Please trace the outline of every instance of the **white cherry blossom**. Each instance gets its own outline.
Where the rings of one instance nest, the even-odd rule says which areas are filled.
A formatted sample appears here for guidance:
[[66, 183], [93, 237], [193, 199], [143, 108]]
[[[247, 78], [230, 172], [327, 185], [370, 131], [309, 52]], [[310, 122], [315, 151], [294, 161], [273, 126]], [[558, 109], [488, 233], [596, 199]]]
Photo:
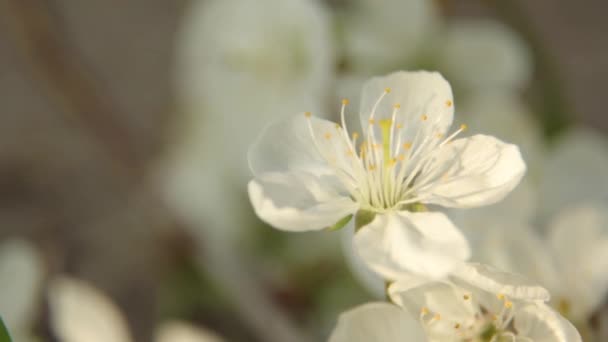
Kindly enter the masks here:
[[469, 255], [468, 245], [460, 232], [443, 214], [436, 212], [417, 212], [427, 204], [459, 208], [468, 208], [491, 204], [500, 200], [518, 184], [526, 169], [518, 148], [487, 135], [456, 138], [467, 126], [462, 125], [452, 133], [448, 132], [453, 119], [454, 105], [450, 86], [439, 73], [422, 72], [398, 72], [382, 77], [371, 78], [363, 87], [360, 111], [362, 132], [351, 131], [345, 124], [348, 100], [343, 101], [340, 124], [320, 119], [307, 112], [270, 124], [249, 151], [249, 163], [255, 177], [249, 184], [249, 195], [254, 208], [260, 218], [279, 229], [294, 231], [318, 230], [346, 223], [356, 212], [360, 227], [369, 223], [355, 235], [356, 250], [373, 270], [390, 279], [404, 270], [440, 277], [450, 270], [456, 262], [467, 259]]
[[548, 291], [517, 275], [504, 272], [479, 264], [466, 264], [444, 280], [430, 282], [418, 279], [405, 280], [395, 283], [388, 288], [393, 301], [408, 310], [410, 314], [418, 316], [429, 341], [542, 341], [569, 342], [582, 341], [573, 325], [544, 303], [549, 297]]
[[531, 342], [581, 342], [581, 337], [573, 325], [544, 303], [549, 297], [548, 292], [543, 288], [515, 274], [507, 273], [479, 264], [464, 264], [443, 280], [432, 280], [412, 275], [405, 276], [388, 288], [391, 299], [397, 306], [387, 303], [371, 303], [359, 306], [342, 314], [328, 342], [370, 342], [375, 341], [390, 342], [417, 341], [442, 342], [497, 342], [502, 341]]
[[[608, 252], [608, 208], [600, 205], [582, 204], [563, 211], [553, 219], [546, 231], [545, 237], [532, 227], [523, 224], [504, 226], [498, 225], [490, 231], [478, 230], [478, 239], [473, 245], [476, 259], [513, 272], [521, 273], [547, 287], [553, 295], [551, 305], [576, 323], [584, 324], [601, 304], [608, 293]], [[491, 224], [487, 218], [479, 217], [480, 224]]]

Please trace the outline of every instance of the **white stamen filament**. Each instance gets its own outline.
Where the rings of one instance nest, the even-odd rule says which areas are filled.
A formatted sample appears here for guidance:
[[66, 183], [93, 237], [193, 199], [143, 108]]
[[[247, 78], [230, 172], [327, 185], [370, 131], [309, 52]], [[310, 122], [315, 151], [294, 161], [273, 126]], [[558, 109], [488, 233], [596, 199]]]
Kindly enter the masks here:
[[[321, 139], [332, 140], [332, 135], [327, 133], [322, 137], [317, 137], [313, 128], [309, 113], [306, 113], [310, 135], [318, 152], [330, 165], [339, 179], [347, 188], [354, 200], [360, 203], [362, 209], [380, 212], [397, 209], [404, 205], [413, 204], [424, 200], [427, 195], [421, 195], [416, 192], [421, 189], [427, 189], [452, 167], [455, 159], [447, 163], [435, 163], [435, 151], [453, 140], [458, 134], [467, 128], [463, 125], [444, 140], [441, 126], [442, 112], [419, 113], [421, 122], [416, 125], [415, 131], [409, 131], [415, 135], [412, 141], [403, 142], [402, 123], [397, 123], [398, 114], [401, 108], [400, 104], [394, 104], [389, 119], [377, 120], [376, 115], [380, 105], [391, 89], [386, 88], [374, 103], [369, 114], [365, 139], [357, 146], [359, 134], [355, 132], [350, 137], [346, 122], [346, 107], [349, 100], [343, 100], [340, 112], [341, 126], [335, 125], [339, 132], [335, 135], [344, 140], [342, 143], [321, 143]], [[379, 125], [382, 136], [381, 140], [376, 140], [375, 125]], [[340, 153], [347, 153], [345, 160], [350, 160], [348, 165], [341, 164]]]

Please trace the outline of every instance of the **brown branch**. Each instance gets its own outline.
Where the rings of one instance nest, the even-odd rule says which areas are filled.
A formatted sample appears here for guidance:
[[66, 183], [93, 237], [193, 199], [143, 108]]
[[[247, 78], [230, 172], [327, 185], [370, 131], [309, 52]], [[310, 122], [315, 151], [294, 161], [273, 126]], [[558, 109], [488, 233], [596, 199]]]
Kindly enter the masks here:
[[134, 148], [128, 132], [120, 122], [121, 112], [116, 104], [104, 93], [103, 88], [95, 78], [78, 51], [67, 42], [61, 26], [61, 18], [53, 14], [54, 9], [50, 1], [38, 0], [5, 0], [6, 10], [0, 11], [0, 17], [12, 34], [13, 42], [16, 49], [25, 59], [34, 79], [41, 82], [47, 95], [76, 122], [84, 127], [91, 136], [98, 141], [98, 145], [105, 149], [131, 177], [137, 176], [134, 172], [141, 172], [142, 163]]

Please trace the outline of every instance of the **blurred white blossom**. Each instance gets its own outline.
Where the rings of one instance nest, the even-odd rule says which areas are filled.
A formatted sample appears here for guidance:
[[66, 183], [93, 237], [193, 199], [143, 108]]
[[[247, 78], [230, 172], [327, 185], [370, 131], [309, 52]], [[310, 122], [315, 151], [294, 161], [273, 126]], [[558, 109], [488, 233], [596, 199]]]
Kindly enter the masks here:
[[546, 230], [547, 236], [542, 235], [531, 227], [517, 224], [495, 225], [487, 220], [480, 222], [493, 226], [482, 233], [480, 228], [478, 232], [479, 237], [474, 249], [476, 259], [489, 263], [501, 268], [526, 275], [549, 289], [552, 294], [552, 305], [574, 322], [583, 323], [587, 321], [603, 301], [608, 293], [608, 219], [608, 206], [578, 205], [564, 210], [554, 218]]
[[436, 58], [437, 68], [443, 72], [456, 84], [469, 90], [473, 93], [490, 89], [496, 89], [509, 91], [522, 90], [528, 85], [533, 72], [531, 53], [523, 40], [509, 27], [495, 20], [485, 19], [456, 19], [446, 25], [440, 36], [436, 37], [434, 56]]
[[34, 247], [24, 240], [12, 239], [1, 243], [0, 246], [0, 314], [7, 328], [15, 341], [34, 341], [31, 331], [36, 312], [39, 295], [45, 271], [42, 259]]
[[540, 179], [539, 192], [539, 209], [538, 218], [540, 222], [548, 220], [560, 211], [577, 204], [587, 202], [599, 202], [608, 203], [608, 139], [589, 128], [574, 128], [559, 137], [552, 147], [547, 157], [543, 162], [545, 171]]
[[383, 73], [388, 70], [412, 65], [436, 28], [439, 21], [438, 12], [432, 1], [422, 0], [355, 0], [341, 14], [340, 28], [343, 38], [344, 57], [349, 68], [356, 73], [363, 73], [366, 77], [371, 73]]
[[[118, 307], [102, 292], [82, 280], [62, 276], [54, 279], [49, 286], [48, 295], [50, 309], [51, 327], [54, 333], [61, 342], [133, 342], [126, 319]], [[216, 335], [201, 328], [196, 328], [185, 323], [175, 321], [162, 323], [156, 333], [155, 342], [219, 342], [224, 341]]]
[[317, 111], [323, 105], [333, 78], [333, 54], [328, 14], [317, 2], [304, 0], [212, 0], [194, 2], [188, 9], [177, 38], [176, 83], [179, 117], [164, 168], [163, 182], [170, 204], [187, 220], [196, 226], [207, 228], [203, 234], [218, 241], [234, 241], [246, 223], [243, 218], [248, 210], [242, 188], [247, 179], [246, 148], [267, 121], [306, 108]]
[[466, 264], [459, 268], [446, 279], [435, 281], [414, 276], [405, 277], [390, 286], [388, 291], [393, 302], [402, 307], [404, 312], [397, 306], [386, 303], [377, 303], [367, 304], [346, 312], [341, 316], [329, 342], [366, 341], [384, 341], [388, 342], [415, 341], [498, 341], [506, 340], [521, 341], [573, 342], [582, 340], [573, 325], [544, 303], [550, 296], [545, 289], [530, 282], [517, 275], [499, 271], [490, 267], [479, 264]]
[[288, 119], [278, 120], [268, 126], [250, 150], [249, 159], [255, 178], [249, 184], [249, 195], [256, 212], [263, 220], [279, 229], [294, 231], [318, 230], [346, 223], [355, 213], [369, 216], [369, 224], [355, 235], [356, 250], [370, 267], [388, 279], [394, 279], [404, 270], [440, 277], [448, 272], [458, 262], [469, 258], [468, 245], [459, 230], [440, 212], [413, 212], [420, 203], [462, 208], [481, 206], [497, 202], [515, 187], [526, 170], [517, 147], [488, 136], [476, 135], [468, 138], [454, 139], [466, 126], [448, 135], [453, 118], [453, 100], [450, 86], [439, 74], [426, 72], [397, 72], [384, 77], [373, 78], [363, 87], [361, 109], [362, 143], [358, 146], [359, 132], [350, 132], [345, 124], [346, 99], [341, 110], [342, 125], [314, 117], [310, 112], [302, 113]]

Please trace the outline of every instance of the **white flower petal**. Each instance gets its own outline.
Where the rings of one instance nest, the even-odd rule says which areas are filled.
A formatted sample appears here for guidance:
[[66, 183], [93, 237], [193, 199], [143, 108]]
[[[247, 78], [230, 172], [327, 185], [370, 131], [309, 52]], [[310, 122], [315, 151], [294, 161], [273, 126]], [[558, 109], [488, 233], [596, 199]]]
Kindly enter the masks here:
[[439, 48], [438, 55], [440, 68], [447, 73], [454, 82], [475, 89], [482, 89], [490, 87], [501, 88], [521, 89], [528, 84], [532, 74], [532, 66], [531, 55], [523, 40], [508, 27], [495, 20], [461, 20], [452, 23], [447, 27], [445, 41]]
[[582, 204], [574, 208], [562, 211], [553, 221], [548, 232], [550, 245], [561, 274], [560, 291], [553, 296], [560, 295], [560, 299], [568, 302], [569, 309], [568, 316], [574, 319], [586, 320], [601, 304], [608, 293], [608, 236], [608, 207], [600, 205]]
[[51, 317], [51, 326], [56, 336], [63, 342], [132, 342], [125, 318], [115, 304], [101, 292], [82, 281], [65, 277], [61, 277], [53, 280], [49, 287], [48, 295]]
[[193, 326], [182, 322], [173, 321], [171, 322], [166, 322], [160, 325], [157, 329], [155, 339], [156, 342], [222, 342], [224, 340], [212, 332], [202, 328]]
[[485, 226], [476, 232], [479, 239], [474, 245], [474, 260], [490, 265], [504, 271], [521, 274], [547, 288], [552, 295], [557, 295], [555, 291], [563, 285], [562, 273], [554, 262], [552, 251], [548, 249], [545, 241], [538, 235], [536, 230], [532, 227], [514, 222], [508, 224], [504, 222], [509, 222], [507, 217], [495, 217], [494, 223], [480, 217], [479, 224]]
[[459, 120], [467, 123], [471, 132], [481, 132], [495, 137], [503, 141], [507, 141], [519, 147], [528, 168], [527, 177], [531, 176], [536, 183], [543, 169], [546, 149], [542, 130], [532, 110], [523, 101], [518, 93], [499, 91], [483, 91], [476, 94], [465, 103], [460, 105], [456, 114]]
[[468, 287], [472, 286], [494, 294], [502, 294], [511, 299], [530, 301], [548, 301], [550, 298], [549, 292], [542, 287], [520, 275], [498, 270], [488, 265], [472, 263], [461, 264], [451, 275], [453, 280], [458, 282], [462, 286]]
[[354, 219], [349, 224], [342, 229], [342, 248], [346, 262], [354, 276], [376, 299], [384, 299], [386, 296], [385, 280], [369, 268], [356, 250], [353, 241], [355, 234], [355, 230]]
[[435, 212], [412, 213], [408, 212], [400, 212], [398, 213], [377, 214], [374, 220], [369, 224], [361, 228], [355, 235], [354, 242], [356, 251], [370, 268], [387, 279], [396, 280], [405, 272], [411, 272], [435, 278], [444, 276], [453, 269], [456, 265], [469, 257], [470, 253], [467, 241], [461, 233], [444, 214]]
[[32, 246], [24, 240], [9, 240], [0, 244], [0, 281], [1, 285], [0, 296], [0, 301], [1, 315], [9, 331], [29, 330], [33, 318], [35, 307], [38, 297], [37, 293], [40, 288], [44, 272], [42, 261], [33, 246]]
[[451, 341], [456, 335], [454, 324], [459, 323], [465, 326], [475, 315], [477, 311], [477, 307], [473, 305], [470, 297], [466, 301], [462, 297], [466, 295], [471, 296], [471, 293], [464, 290], [447, 282], [437, 281], [426, 281], [421, 278], [417, 280], [404, 282], [398, 281], [389, 287], [390, 298], [397, 304], [405, 308], [413, 315], [420, 316], [422, 311], [428, 311], [424, 314], [432, 317], [437, 314], [441, 318], [432, 322], [432, 328], [427, 332], [430, 336], [431, 340], [444, 341]]
[[530, 305], [516, 311], [514, 317], [514, 326], [517, 331], [519, 336], [526, 337], [535, 342], [578, 342], [582, 341], [581, 337], [577, 330], [570, 322], [546, 305], [539, 303]]
[[419, 190], [419, 196], [423, 197], [422, 202], [442, 205], [448, 207], [470, 208], [495, 203], [502, 199], [518, 185], [526, 170], [525, 164], [517, 146], [505, 143], [491, 136], [479, 135], [455, 140], [438, 150], [435, 163], [428, 166], [430, 168], [441, 168], [444, 164], [443, 173], [438, 175], [441, 179], [424, 187]]
[[249, 183], [248, 189], [251, 202], [257, 215], [264, 221], [278, 229], [294, 231], [319, 230], [330, 227], [347, 215], [354, 213], [358, 206], [348, 197], [344, 196], [332, 189], [329, 182], [324, 183], [322, 179], [307, 174], [285, 173], [267, 173]]
[[412, 342], [422, 342], [427, 341], [421, 324], [405, 311], [397, 306], [386, 303], [375, 302], [363, 305], [348, 311], [340, 315], [338, 322], [328, 342], [368, 342], [372, 341], [393, 342], [401, 342], [405, 341]]
[[539, 217], [545, 221], [562, 210], [573, 204], [585, 202], [608, 201], [608, 140], [600, 134], [591, 130], [576, 129], [567, 133], [558, 139], [547, 159], [545, 169], [540, 188], [540, 200]]
[[[422, 137], [438, 134], [444, 134], [449, 128], [453, 119], [454, 108], [452, 91], [450, 85], [439, 73], [423, 71], [410, 72], [400, 71], [381, 77], [375, 77], [366, 82], [362, 90], [360, 112], [361, 124], [365, 133], [370, 125], [370, 116], [380, 97], [385, 94], [374, 112], [374, 122], [391, 119], [395, 104], [400, 106], [396, 115], [396, 125], [403, 125], [399, 132], [402, 142], [413, 142], [418, 134]], [[381, 137], [381, 132], [378, 125], [374, 123], [376, 138]], [[390, 92], [384, 94], [389, 88]]]
[[342, 130], [333, 122], [300, 113], [276, 120], [267, 126], [250, 148], [248, 154], [249, 165], [255, 176], [270, 172], [284, 172], [295, 171], [306, 172], [319, 176], [335, 174], [336, 168], [352, 174], [352, 161], [348, 158], [349, 147], [344, 139]]

